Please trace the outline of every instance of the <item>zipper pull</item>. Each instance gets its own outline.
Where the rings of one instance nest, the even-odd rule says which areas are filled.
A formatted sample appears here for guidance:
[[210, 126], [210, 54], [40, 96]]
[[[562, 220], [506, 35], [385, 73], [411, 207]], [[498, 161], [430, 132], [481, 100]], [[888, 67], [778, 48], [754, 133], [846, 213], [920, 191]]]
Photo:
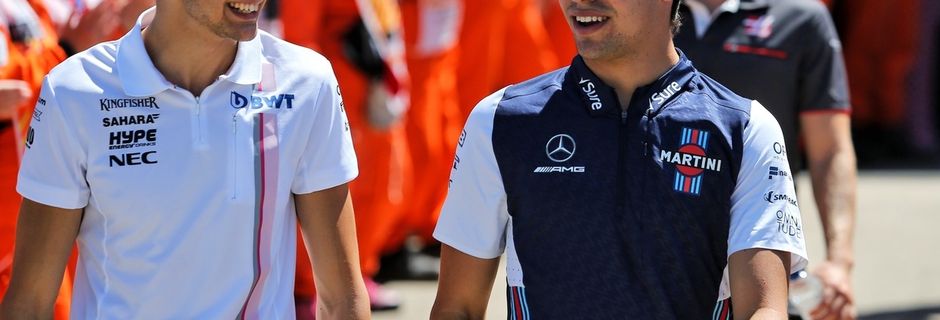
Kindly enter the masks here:
[[626, 124], [627, 116], [628, 114], [626, 110], [623, 110], [621, 113], [621, 118], [622, 124]]

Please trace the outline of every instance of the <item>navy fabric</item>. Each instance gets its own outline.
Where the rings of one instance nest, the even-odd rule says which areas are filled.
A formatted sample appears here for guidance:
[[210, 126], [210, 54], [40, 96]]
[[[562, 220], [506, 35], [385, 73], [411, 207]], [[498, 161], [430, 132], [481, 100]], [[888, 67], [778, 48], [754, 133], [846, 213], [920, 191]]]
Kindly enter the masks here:
[[[680, 62], [657, 81], [636, 91], [627, 112], [622, 112], [614, 92], [589, 70], [580, 57], [576, 57], [571, 66], [508, 88], [496, 109], [493, 131], [493, 147], [505, 187], [515, 249], [523, 271], [528, 311], [533, 319], [710, 319], [716, 303], [727, 253], [731, 200], [742, 155], [743, 134], [752, 103], [697, 72], [683, 54]], [[697, 149], [680, 143], [694, 129], [698, 138], [707, 133], [703, 158], [678, 173], [676, 162]], [[698, 192], [684, 192], [687, 188], [676, 180], [698, 180]], [[570, 158], [549, 154], [559, 140]], [[703, 170], [706, 157], [712, 165]], [[555, 138], [566, 134], [570, 139]]]

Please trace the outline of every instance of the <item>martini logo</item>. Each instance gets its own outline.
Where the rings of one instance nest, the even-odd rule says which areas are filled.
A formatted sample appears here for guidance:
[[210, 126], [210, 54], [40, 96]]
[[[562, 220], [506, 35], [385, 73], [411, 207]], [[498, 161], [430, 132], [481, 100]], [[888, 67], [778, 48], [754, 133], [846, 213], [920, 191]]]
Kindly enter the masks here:
[[707, 157], [706, 152], [708, 141], [710, 134], [706, 131], [695, 129], [683, 128], [680, 140], [680, 148], [676, 151], [662, 150], [660, 154], [660, 161], [664, 163], [669, 163], [675, 165], [676, 169], [673, 188], [675, 191], [697, 195], [699, 195], [702, 181], [705, 171], [709, 171], [720, 172], [722, 167], [722, 160]]

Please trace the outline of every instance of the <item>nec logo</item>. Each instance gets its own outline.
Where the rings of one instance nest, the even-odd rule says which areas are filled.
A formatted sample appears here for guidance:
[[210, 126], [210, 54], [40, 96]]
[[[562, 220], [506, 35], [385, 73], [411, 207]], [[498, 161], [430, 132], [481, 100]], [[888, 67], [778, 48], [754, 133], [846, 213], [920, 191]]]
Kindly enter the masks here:
[[591, 102], [591, 106], [592, 110], [598, 110], [602, 109], [603, 105], [596, 91], [595, 86], [592, 81], [582, 78], [579, 83], [583, 92], [587, 95], [588, 100]]
[[159, 163], [155, 157], [156, 151], [148, 151], [150, 152], [138, 153], [130, 153], [119, 155], [110, 155], [110, 167], [119, 166], [121, 167], [126, 166], [133, 166], [145, 164], [154, 164]]
[[680, 85], [676, 82], [673, 82], [668, 86], [661, 92], [653, 94], [652, 98], [658, 105], [662, 105], [667, 100], [674, 95], [681, 89]]
[[266, 97], [260, 97], [253, 95], [249, 98], [236, 92], [232, 91], [230, 97], [231, 106], [236, 109], [242, 109], [250, 106], [253, 109], [259, 109], [266, 107], [276, 109], [280, 109], [283, 107], [287, 109], [292, 109], [292, 102], [295, 98], [295, 94], [279, 94]]

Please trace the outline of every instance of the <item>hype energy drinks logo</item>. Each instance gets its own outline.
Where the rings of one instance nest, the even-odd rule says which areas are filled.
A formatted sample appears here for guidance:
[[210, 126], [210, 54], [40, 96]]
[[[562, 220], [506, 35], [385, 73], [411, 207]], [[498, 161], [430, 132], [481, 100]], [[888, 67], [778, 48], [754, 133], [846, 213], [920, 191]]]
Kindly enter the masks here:
[[681, 131], [679, 146], [677, 151], [661, 150], [660, 159], [663, 163], [669, 163], [675, 165], [676, 171], [673, 185], [673, 189], [678, 192], [686, 193], [696, 195], [700, 195], [702, 180], [705, 172], [708, 171], [720, 172], [722, 167], [722, 160], [707, 157], [706, 151], [708, 144], [710, 133], [707, 131], [695, 129], [683, 128]]

